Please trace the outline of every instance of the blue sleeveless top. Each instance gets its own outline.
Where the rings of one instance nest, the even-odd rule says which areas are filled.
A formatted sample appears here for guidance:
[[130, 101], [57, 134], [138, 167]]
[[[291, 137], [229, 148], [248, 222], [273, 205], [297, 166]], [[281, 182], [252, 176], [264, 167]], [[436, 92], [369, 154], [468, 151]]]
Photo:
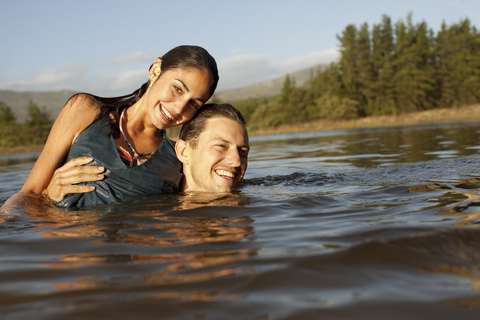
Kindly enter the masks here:
[[144, 163], [133, 168], [127, 167], [120, 157], [119, 153], [110, 132], [110, 123], [108, 114], [83, 130], [78, 136], [72, 145], [67, 157], [66, 162], [74, 158], [89, 156], [95, 159], [87, 165], [96, 166], [105, 166], [104, 179], [100, 181], [81, 183], [83, 185], [92, 185], [97, 188], [92, 192], [76, 194], [69, 194], [55, 205], [59, 207], [83, 207], [96, 206], [110, 203], [134, 196], [174, 192], [178, 190], [182, 175], [182, 163], [177, 159], [174, 148], [175, 142], [169, 139], [165, 135], [160, 145], [153, 155]]

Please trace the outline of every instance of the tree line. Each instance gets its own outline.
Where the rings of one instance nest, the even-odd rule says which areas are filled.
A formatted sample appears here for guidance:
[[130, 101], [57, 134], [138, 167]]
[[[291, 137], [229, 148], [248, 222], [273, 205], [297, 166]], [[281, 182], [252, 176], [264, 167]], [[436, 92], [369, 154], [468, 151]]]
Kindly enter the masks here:
[[32, 146], [44, 144], [53, 123], [49, 114], [44, 108], [41, 108], [31, 100], [27, 108], [27, 120], [20, 124], [9, 106], [0, 100], [0, 147], [10, 148], [18, 146]]
[[448, 108], [471, 104], [480, 103], [480, 35], [467, 18], [448, 27], [444, 22], [436, 34], [428, 27], [426, 22], [412, 23], [412, 14], [408, 14], [406, 21], [401, 20], [394, 24], [388, 16], [384, 15], [381, 22], [369, 28], [367, 22], [360, 26], [348, 25], [341, 34], [337, 35], [340, 45], [340, 60], [313, 72], [306, 86], [296, 87], [293, 79], [287, 75], [280, 96], [268, 99], [256, 99], [234, 103], [244, 115], [251, 129], [314, 121], [319, 119], [334, 120], [351, 119], [376, 115], [393, 115], [436, 108]]
[[[341, 56], [339, 61], [312, 71], [309, 81], [303, 86], [296, 86], [294, 79], [287, 75], [280, 94], [276, 97], [233, 102], [235, 106], [242, 112], [251, 130], [278, 126], [284, 124], [294, 124], [314, 121], [319, 119], [332, 120], [352, 119], [376, 115], [398, 115], [403, 113], [438, 108], [450, 108], [480, 102], [480, 35], [467, 18], [448, 27], [444, 22], [436, 35], [424, 21], [414, 24], [410, 13], [405, 21], [401, 20], [394, 24], [388, 16], [384, 15], [380, 23], [369, 27], [366, 22], [359, 27], [348, 25], [338, 37]], [[52, 124], [52, 120], [47, 112], [30, 100], [27, 110], [28, 118], [24, 123], [18, 123], [10, 107], [0, 101], [0, 147], [39, 145], [44, 143]], [[214, 97], [212, 102], [220, 102]]]

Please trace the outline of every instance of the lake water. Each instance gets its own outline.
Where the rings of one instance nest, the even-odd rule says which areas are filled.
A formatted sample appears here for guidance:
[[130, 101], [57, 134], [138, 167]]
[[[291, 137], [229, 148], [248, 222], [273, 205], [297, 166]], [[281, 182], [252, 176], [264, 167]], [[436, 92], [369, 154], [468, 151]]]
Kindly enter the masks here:
[[[480, 180], [473, 178], [480, 177], [480, 122], [409, 127], [326, 131], [252, 137], [246, 181], [238, 193], [215, 198], [166, 195], [136, 199], [96, 209], [64, 211], [50, 206], [27, 205], [0, 224], [0, 319], [335, 319], [472, 319], [480, 317]], [[38, 154], [0, 156], [0, 204], [21, 188]]]

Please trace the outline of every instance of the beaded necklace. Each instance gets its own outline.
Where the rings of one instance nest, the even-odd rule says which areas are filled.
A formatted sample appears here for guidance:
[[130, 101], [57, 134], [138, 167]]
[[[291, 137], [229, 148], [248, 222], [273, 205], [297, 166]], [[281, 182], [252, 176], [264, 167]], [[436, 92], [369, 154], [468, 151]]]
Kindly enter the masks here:
[[[130, 167], [133, 167], [136, 163], [137, 167], [149, 159], [144, 157], [154, 155], [154, 152], [142, 153], [138, 153], [131, 144], [124, 133], [122, 126], [124, 113], [126, 109], [124, 109], [120, 116], [119, 129], [128, 146], [130, 149], [131, 153], [126, 150], [121, 146], [117, 146], [120, 156], [123, 162]], [[133, 157], [130, 155], [133, 154]]]

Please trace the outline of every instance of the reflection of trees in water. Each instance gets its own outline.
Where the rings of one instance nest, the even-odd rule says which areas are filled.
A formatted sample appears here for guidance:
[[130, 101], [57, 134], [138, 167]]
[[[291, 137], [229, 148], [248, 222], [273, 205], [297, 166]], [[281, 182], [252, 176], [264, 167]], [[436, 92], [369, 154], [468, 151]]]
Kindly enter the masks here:
[[[196, 291], [183, 292], [182, 290], [176, 291], [174, 287], [178, 286], [204, 282], [224, 277], [251, 273], [251, 270], [230, 264], [248, 259], [257, 253], [252, 249], [241, 248], [237, 249], [187, 252], [164, 254], [116, 255], [74, 254], [60, 256], [58, 261], [45, 264], [44, 267], [55, 269], [71, 269], [93, 267], [99, 275], [77, 276], [74, 281], [52, 283], [55, 290], [64, 291], [92, 288], [104, 289], [109, 288], [119, 288], [126, 284], [130, 291], [137, 289], [141, 290], [145, 285], [152, 286], [159, 290], [165, 287], [166, 292], [151, 292], [155, 299], [164, 299], [173, 298], [181, 300], [190, 300], [195, 297], [199, 300], [213, 300], [218, 293], [218, 300], [226, 299], [225, 295], [220, 292], [209, 292], [208, 286]], [[128, 269], [120, 275], [113, 271], [110, 275], [108, 269], [117, 267]], [[142, 273], [138, 271], [145, 269], [149, 271]]]
[[[439, 213], [441, 215], [451, 217], [460, 217], [451, 226], [474, 231], [472, 236], [478, 239], [478, 235], [474, 230], [479, 229], [478, 221], [480, 217], [480, 199], [479, 190], [474, 190], [480, 188], [480, 178], [472, 178], [463, 181], [457, 184], [446, 184], [434, 183], [427, 185], [410, 188], [409, 192], [448, 191], [437, 198], [439, 202], [449, 203], [450, 205], [443, 206]], [[449, 254], [455, 254], [456, 258], [455, 265], [451, 262], [445, 264], [434, 266], [423, 266], [419, 268], [423, 272], [434, 272], [450, 274], [460, 278], [470, 280], [472, 291], [480, 291], [480, 253], [478, 250], [478, 240], [470, 241], [463, 239], [458, 239], [455, 247], [450, 250]], [[465, 307], [480, 307], [480, 296], [473, 296], [447, 300], [442, 302], [444, 304]], [[465, 243], [470, 244], [465, 247]]]
[[[480, 291], [480, 252], [478, 252], [478, 246], [459, 246], [450, 250], [456, 250], [456, 261], [452, 261], [444, 264], [433, 266], [423, 266], [419, 268], [421, 272], [432, 273], [440, 273], [449, 274], [462, 279], [468, 280], [472, 291]], [[463, 307], [473, 307], [480, 308], [480, 296], [473, 294], [469, 296], [446, 300], [441, 302], [442, 304], [453, 305]], [[447, 282], [445, 285], [448, 286]]]
[[[240, 194], [187, 194], [178, 196], [166, 206], [162, 199], [140, 200], [93, 210], [78, 210], [66, 211], [44, 203], [42, 197], [25, 197], [9, 207], [9, 217], [20, 213], [37, 234], [41, 234], [44, 238], [57, 237], [58, 242], [45, 241], [44, 245], [53, 244], [48, 250], [48, 255], [66, 251], [61, 239], [77, 238], [67, 250], [73, 253], [59, 254], [41, 263], [42, 268], [64, 272], [71, 275], [61, 279], [54, 277], [51, 285], [55, 291], [72, 291], [88, 289], [99, 290], [109, 290], [113, 288], [120, 293], [124, 290], [142, 293], [147, 288], [147, 296], [152, 299], [172, 299], [184, 301], [216, 301], [224, 299], [234, 299], [233, 295], [206, 286], [191, 286], [196, 283], [208, 282], [220, 278], [251, 273], [249, 269], [233, 263], [246, 260], [256, 255], [256, 249], [247, 248], [242, 240], [253, 233], [252, 220], [248, 217], [230, 213], [228, 207], [241, 206], [248, 203], [248, 199]], [[81, 238], [89, 240], [87, 245]]]
[[456, 216], [461, 217], [452, 225], [456, 227], [473, 228], [479, 228], [475, 223], [480, 217], [480, 211], [475, 208], [480, 206], [480, 199], [479, 190], [474, 189], [480, 189], [480, 178], [470, 178], [457, 183], [446, 184], [442, 183], [433, 183], [426, 185], [418, 186], [409, 188], [409, 192], [448, 191], [444, 194], [436, 198], [439, 202], [444, 204], [439, 213], [440, 215], [449, 216]]
[[175, 209], [178, 210], [186, 210], [209, 206], [223, 206], [232, 207], [243, 206], [249, 204], [250, 200], [249, 198], [238, 192], [236, 193], [216, 193], [194, 192], [178, 194], [178, 204]]
[[463, 196], [467, 198], [451, 206], [444, 208], [440, 213], [441, 215], [450, 216], [456, 216], [461, 217], [452, 225], [456, 227], [471, 228], [477, 228], [479, 227], [476, 223], [480, 216], [480, 210], [476, 210], [480, 205], [480, 195], [478, 195], [479, 191], [470, 191], [466, 192], [452, 191], [452, 193]]
[[246, 217], [236, 218], [232, 219], [224, 217], [220, 218], [206, 217], [197, 217], [162, 215], [153, 215], [154, 222], [146, 224], [137, 224], [125, 223], [120, 226], [116, 225], [111, 225], [108, 227], [103, 226], [102, 230], [104, 234], [102, 238], [94, 241], [93, 244], [98, 244], [110, 242], [131, 244], [138, 246], [155, 246], [159, 247], [166, 246], [178, 246], [240, 240], [250, 234], [253, 228], [248, 224], [252, 221]]
[[10, 221], [20, 220], [24, 223], [35, 228], [38, 233], [44, 230], [62, 230], [62, 228], [68, 228], [64, 230], [66, 237], [70, 231], [72, 236], [83, 234], [82, 237], [95, 235], [102, 236], [95, 227], [95, 223], [105, 215], [96, 211], [91, 210], [73, 211], [67, 211], [57, 208], [52, 204], [47, 202], [43, 196], [30, 193], [18, 193], [12, 197], [1, 207], [0, 214], [0, 223], [4, 223]]

